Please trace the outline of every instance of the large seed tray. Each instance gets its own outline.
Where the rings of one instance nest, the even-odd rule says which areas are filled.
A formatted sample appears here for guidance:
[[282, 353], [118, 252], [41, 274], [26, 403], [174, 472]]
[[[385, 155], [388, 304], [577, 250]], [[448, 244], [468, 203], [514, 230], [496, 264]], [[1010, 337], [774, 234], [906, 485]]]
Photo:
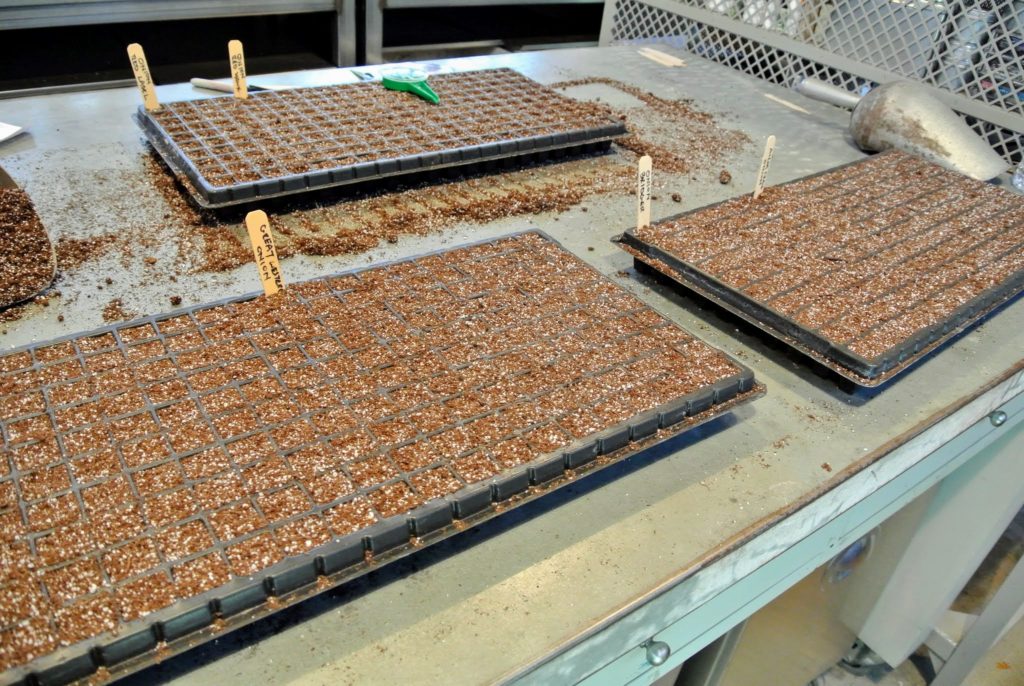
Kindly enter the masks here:
[[640, 231], [630, 230], [614, 239], [637, 260], [716, 303], [857, 384], [871, 388], [889, 380], [1024, 290], [1024, 198], [994, 186], [978, 182], [901, 152], [893, 151], [772, 188], [757, 202], [745, 196], [677, 215]]
[[527, 233], [294, 285], [274, 298], [247, 296], [148, 318], [23, 348], [0, 356], [0, 552], [0, 666], [3, 683], [61, 684], [133, 671], [407, 554], [715, 417], [763, 393], [750, 371], [679, 329], [542, 234]]
[[434, 106], [410, 94], [388, 90], [376, 82], [253, 93], [247, 100], [225, 97], [168, 103], [152, 114], [140, 108], [135, 118], [150, 142], [179, 177], [186, 178], [196, 202], [205, 207], [219, 207], [345, 184], [358, 183], [391, 176], [571, 148], [606, 147], [611, 139], [626, 133], [625, 126], [600, 105], [574, 100], [506, 68], [435, 76], [429, 81], [441, 100]]

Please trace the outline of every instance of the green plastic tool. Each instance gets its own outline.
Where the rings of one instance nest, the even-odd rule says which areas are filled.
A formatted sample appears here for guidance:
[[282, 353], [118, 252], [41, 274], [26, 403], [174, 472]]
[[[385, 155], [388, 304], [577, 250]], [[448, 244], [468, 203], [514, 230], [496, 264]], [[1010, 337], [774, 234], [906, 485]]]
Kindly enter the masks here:
[[439, 97], [430, 87], [427, 82], [427, 74], [421, 70], [413, 69], [403, 69], [399, 70], [392, 70], [382, 73], [382, 84], [387, 89], [412, 93], [433, 104], [439, 104]]

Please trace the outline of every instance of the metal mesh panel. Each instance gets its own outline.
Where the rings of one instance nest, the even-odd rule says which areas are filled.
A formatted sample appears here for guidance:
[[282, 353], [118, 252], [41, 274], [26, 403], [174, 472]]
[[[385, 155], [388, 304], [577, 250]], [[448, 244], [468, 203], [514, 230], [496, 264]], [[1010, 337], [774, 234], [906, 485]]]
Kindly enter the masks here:
[[[612, 43], [660, 42], [670, 44], [747, 73], [787, 87], [803, 76], [811, 76], [861, 94], [875, 85], [879, 69], [897, 79], [915, 80], [955, 96], [963, 103], [984, 103], [981, 108], [953, 107], [1011, 163], [1021, 157], [1021, 133], [1024, 129], [1024, 2], [1003, 0], [982, 3], [872, 0], [658, 0], [616, 0], [608, 36]], [[804, 57], [794, 48], [805, 46], [837, 56], [842, 68]], [[989, 120], [993, 111], [1005, 114], [998, 125]]]

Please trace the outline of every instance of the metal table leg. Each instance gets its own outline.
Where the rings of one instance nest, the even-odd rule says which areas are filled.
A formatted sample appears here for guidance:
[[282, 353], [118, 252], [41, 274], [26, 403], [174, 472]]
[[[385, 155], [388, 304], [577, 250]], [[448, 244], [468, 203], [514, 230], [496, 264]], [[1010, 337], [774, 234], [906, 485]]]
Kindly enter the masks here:
[[335, 0], [334, 59], [336, 66], [340, 67], [347, 66], [354, 66], [356, 62], [356, 17], [355, 0]]
[[955, 686], [962, 683], [981, 657], [988, 652], [1011, 622], [1024, 603], [1024, 558], [1022, 558], [976, 620], [956, 647], [949, 659], [938, 672], [931, 686]]
[[365, 64], [383, 64], [383, 12], [385, 0], [366, 0], [365, 21]]

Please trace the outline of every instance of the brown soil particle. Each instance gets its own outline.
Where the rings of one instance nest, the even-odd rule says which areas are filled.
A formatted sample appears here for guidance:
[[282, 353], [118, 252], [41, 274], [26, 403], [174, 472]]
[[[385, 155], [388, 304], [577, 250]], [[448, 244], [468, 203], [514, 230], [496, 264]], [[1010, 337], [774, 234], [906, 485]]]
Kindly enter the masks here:
[[57, 242], [56, 249], [58, 268], [62, 271], [74, 270], [86, 262], [101, 256], [107, 252], [119, 240], [115, 234], [106, 234], [99, 236], [84, 238], [61, 237]]
[[197, 309], [191, 316], [164, 317], [154, 324], [123, 325], [109, 333], [0, 356], [0, 463], [16, 470], [0, 476], [0, 533], [5, 561], [0, 576], [0, 671], [108, 630], [326, 543], [333, 536], [361, 535], [362, 529], [538, 457], [555, 455], [575, 438], [584, 438], [738, 373], [729, 359], [682, 331], [565, 250], [535, 232], [290, 287], [275, 296]]
[[682, 195], [678, 193], [674, 193], [670, 196], [673, 201], [678, 203], [682, 201]]
[[586, 78], [553, 84], [557, 88], [567, 88], [592, 84], [610, 86], [630, 95], [644, 103], [646, 112], [634, 109], [616, 113], [626, 124], [630, 135], [616, 139], [615, 144], [639, 155], [651, 155], [655, 170], [679, 173], [708, 172], [729, 154], [740, 151], [752, 142], [744, 132], [721, 126], [714, 115], [700, 110], [688, 100], [676, 100], [655, 95], [635, 86], [609, 78]]
[[732, 176], [730, 172], [723, 169], [719, 174], [719, 183], [723, 185], [729, 184], [732, 180]]
[[20, 189], [0, 187], [0, 304], [12, 304], [23, 300], [46, 288], [50, 283], [54, 274], [54, 263], [53, 248], [28, 195]]
[[[394, 242], [400, 235], [428, 235], [462, 222], [486, 223], [512, 216], [564, 211], [588, 197], [612, 192], [629, 193], [633, 174], [630, 167], [605, 158], [575, 159], [555, 165], [534, 166], [500, 173], [485, 173], [426, 183], [392, 192], [376, 191], [322, 206], [286, 207], [271, 219], [275, 225], [278, 253], [283, 257], [296, 254], [328, 256], [366, 252], [383, 242]], [[243, 228], [236, 222], [225, 223], [193, 207], [182, 193], [182, 188], [170, 171], [152, 156], [145, 157], [146, 176], [173, 211], [178, 243], [198, 245], [194, 254], [189, 256], [197, 271], [222, 272], [250, 263], [253, 255]]]
[[125, 321], [133, 318], [137, 315], [126, 308], [120, 298], [116, 298], [109, 301], [103, 309], [103, 317], [104, 321], [109, 322]]
[[638, 237], [744, 294], [750, 300], [783, 315], [830, 344], [843, 347], [869, 361], [877, 359], [921, 332], [940, 325], [973, 300], [993, 291], [1024, 270], [1024, 198], [992, 185], [978, 182], [902, 152], [890, 151], [827, 173], [769, 189], [755, 202], [747, 195], [641, 230]]

